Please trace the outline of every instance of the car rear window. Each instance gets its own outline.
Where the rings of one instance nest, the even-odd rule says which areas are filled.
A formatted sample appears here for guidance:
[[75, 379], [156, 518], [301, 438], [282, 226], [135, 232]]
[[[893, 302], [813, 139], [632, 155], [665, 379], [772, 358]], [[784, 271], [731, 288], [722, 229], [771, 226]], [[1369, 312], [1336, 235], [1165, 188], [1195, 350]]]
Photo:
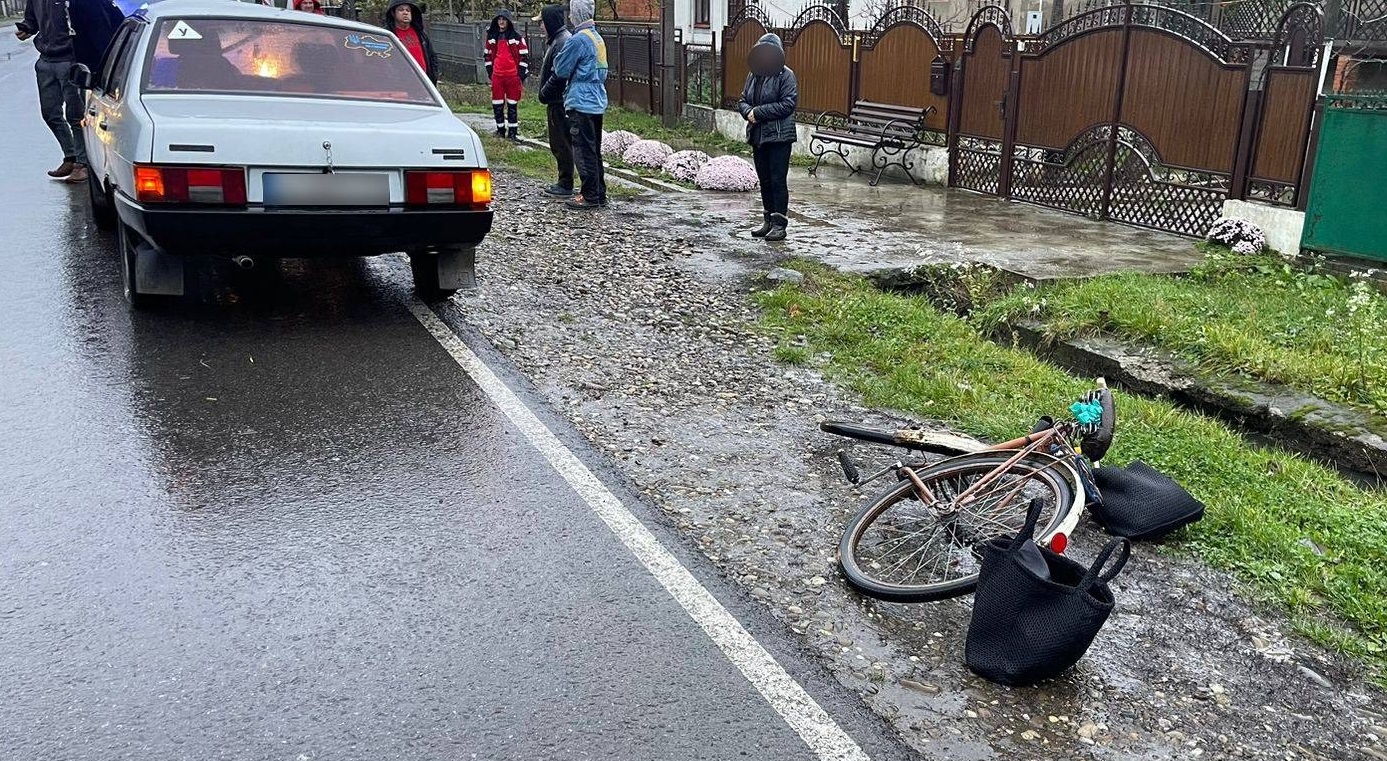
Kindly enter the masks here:
[[147, 93], [174, 92], [316, 97], [426, 104], [437, 103], [407, 52], [386, 32], [370, 33], [309, 23], [290, 23], [248, 19], [195, 18], [162, 20], [144, 68], [143, 91]]

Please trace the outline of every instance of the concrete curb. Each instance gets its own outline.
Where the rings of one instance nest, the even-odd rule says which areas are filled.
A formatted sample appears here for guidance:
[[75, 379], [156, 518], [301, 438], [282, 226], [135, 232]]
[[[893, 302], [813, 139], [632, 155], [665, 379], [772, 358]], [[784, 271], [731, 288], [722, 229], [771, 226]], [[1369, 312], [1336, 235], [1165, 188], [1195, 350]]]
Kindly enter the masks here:
[[1387, 467], [1387, 423], [1365, 411], [1321, 399], [1291, 389], [1245, 378], [1230, 381], [1210, 377], [1189, 363], [1164, 350], [1136, 347], [1107, 335], [1064, 340], [1048, 338], [1042, 324], [1018, 323], [1000, 327], [993, 338], [1010, 346], [1014, 336], [1016, 343], [1059, 367], [1084, 376], [1102, 376], [1134, 392], [1151, 397], [1163, 397], [1271, 439], [1281, 448], [1375, 480]]

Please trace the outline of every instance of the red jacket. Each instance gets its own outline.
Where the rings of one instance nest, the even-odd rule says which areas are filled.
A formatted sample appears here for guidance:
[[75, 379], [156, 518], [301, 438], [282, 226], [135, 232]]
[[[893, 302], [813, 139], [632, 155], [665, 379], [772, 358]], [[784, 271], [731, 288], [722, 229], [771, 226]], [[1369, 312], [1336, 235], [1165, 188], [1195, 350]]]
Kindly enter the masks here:
[[488, 76], [518, 76], [522, 79], [527, 78], [529, 65], [528, 61], [529, 49], [524, 36], [520, 34], [508, 13], [503, 16], [510, 22], [508, 30], [502, 34], [495, 18], [488, 32], [484, 49], [484, 60]]

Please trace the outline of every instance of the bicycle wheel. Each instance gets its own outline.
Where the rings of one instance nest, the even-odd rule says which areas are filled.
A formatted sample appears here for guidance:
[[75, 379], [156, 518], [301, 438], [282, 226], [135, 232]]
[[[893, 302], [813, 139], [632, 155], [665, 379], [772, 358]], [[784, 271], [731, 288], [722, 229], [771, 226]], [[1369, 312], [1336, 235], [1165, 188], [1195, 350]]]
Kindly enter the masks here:
[[1015, 463], [965, 505], [953, 504], [959, 494], [1007, 461], [1015, 452], [1000, 451], [969, 454], [947, 459], [916, 472], [930, 491], [954, 511], [940, 518], [915, 497], [913, 482], [904, 480], [860, 511], [846, 527], [839, 548], [839, 562], [850, 584], [866, 595], [893, 602], [925, 602], [966, 594], [975, 588], [983, 544], [993, 538], [1016, 535], [1024, 523], [1029, 502], [1038, 496], [1045, 504], [1036, 536], [1048, 538], [1073, 510], [1082, 510], [1082, 491], [1075, 488], [1076, 476], [1071, 466], [1051, 456], [1031, 454]]

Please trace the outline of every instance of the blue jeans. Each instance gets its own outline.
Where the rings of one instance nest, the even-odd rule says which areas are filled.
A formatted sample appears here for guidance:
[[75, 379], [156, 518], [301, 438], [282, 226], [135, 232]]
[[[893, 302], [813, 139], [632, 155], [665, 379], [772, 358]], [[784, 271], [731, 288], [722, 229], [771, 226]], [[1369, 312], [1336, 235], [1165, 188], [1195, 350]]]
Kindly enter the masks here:
[[69, 81], [69, 74], [75, 63], [70, 61], [50, 61], [40, 58], [35, 65], [42, 116], [62, 148], [64, 160], [71, 160], [83, 165], [88, 164], [81, 124], [84, 114], [82, 92]]

